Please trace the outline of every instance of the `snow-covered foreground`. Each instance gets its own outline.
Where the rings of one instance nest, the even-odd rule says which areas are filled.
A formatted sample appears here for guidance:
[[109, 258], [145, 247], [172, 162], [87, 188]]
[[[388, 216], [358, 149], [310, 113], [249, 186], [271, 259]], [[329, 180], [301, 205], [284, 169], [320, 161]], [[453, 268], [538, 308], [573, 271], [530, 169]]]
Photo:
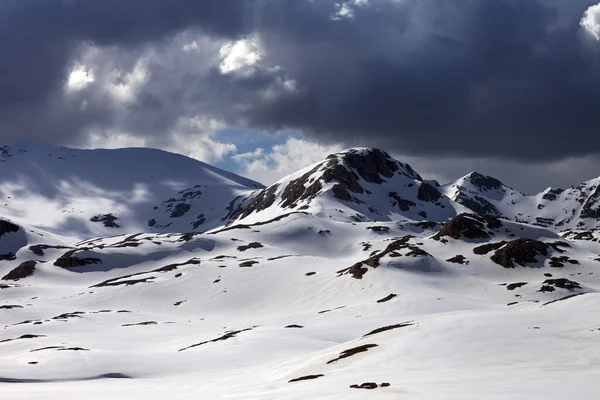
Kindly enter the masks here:
[[[445, 197], [439, 197], [411, 170], [389, 164], [393, 179], [364, 181], [359, 169], [379, 162], [359, 162], [357, 184], [347, 183], [344, 171], [329, 180], [313, 167], [280, 182], [261, 196], [254, 193], [239, 203], [245, 205], [228, 224], [204, 232], [122, 233], [95, 238], [66, 236], [24, 219], [0, 220], [0, 353], [1, 399], [340, 399], [388, 398], [393, 399], [594, 399], [600, 397], [600, 250], [597, 231], [553, 231], [542, 227], [474, 214], [455, 215], [464, 207]], [[353, 167], [343, 156], [338, 163]], [[318, 190], [299, 190], [319, 184]], [[334, 186], [340, 181], [348, 193]]]
[[[389, 232], [374, 232], [367, 223], [332, 222], [302, 214], [293, 214], [265, 228], [232, 229], [214, 234], [197, 235], [186, 242], [178, 235], [143, 235], [125, 242], [142, 245], [110, 248], [125, 237], [106, 239], [96, 244], [107, 246], [95, 251], [104, 263], [66, 270], [51, 265], [57, 254], [41, 256], [35, 275], [2, 289], [2, 340], [0, 362], [3, 398], [226, 398], [386, 398], [560, 398], [577, 393], [579, 398], [595, 398], [600, 392], [600, 338], [598, 262], [586, 244], [575, 244], [563, 254], [578, 258], [579, 266], [506, 269], [472, 252], [474, 244], [460, 239], [444, 244], [429, 238], [434, 231], [420, 231], [412, 224], [378, 223]], [[432, 255], [383, 257], [378, 268], [369, 268], [361, 279], [338, 273], [407, 234], [419, 235], [408, 241]], [[581, 283], [582, 289], [538, 292], [547, 273]], [[345, 351], [367, 345], [366, 350], [331, 363]], [[368, 382], [391, 384], [371, 390], [350, 388]], [[463, 253], [470, 264], [459, 264], [443, 261]], [[322, 374], [319, 378], [289, 383], [291, 379]], [[396, 328], [369, 335], [374, 330], [399, 324]], [[578, 293], [586, 294], [548, 304], [545, 303]], [[510, 291], [505, 284], [528, 282]], [[121, 269], [121, 260], [126, 258], [128, 266]], [[242, 267], [247, 261], [257, 261], [252, 266]], [[556, 240], [549, 233], [544, 241]]]

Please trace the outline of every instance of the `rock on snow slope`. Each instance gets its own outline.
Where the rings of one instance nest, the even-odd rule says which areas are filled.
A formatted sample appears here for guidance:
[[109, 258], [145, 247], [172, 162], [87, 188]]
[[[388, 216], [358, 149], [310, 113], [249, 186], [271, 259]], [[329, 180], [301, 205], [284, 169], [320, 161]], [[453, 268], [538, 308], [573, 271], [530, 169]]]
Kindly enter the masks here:
[[[576, 212], [586, 226], [535, 226], [522, 194], [472, 174], [454, 184], [436, 187], [402, 163], [375, 149], [354, 149], [333, 155], [260, 191], [255, 183], [186, 158], [151, 150], [81, 151], [29, 145], [24, 154], [9, 148], [1, 166], [0, 188], [7, 204], [0, 223], [0, 379], [3, 399], [147, 398], [152, 399], [336, 399], [340, 398], [439, 399], [530, 399], [597, 398], [600, 393], [599, 245], [595, 222]], [[495, 207], [482, 216], [469, 200], [485, 199]], [[170, 215], [181, 202], [191, 207], [181, 218]], [[177, 192], [202, 184], [198, 197]], [[199, 214], [206, 214], [204, 226], [190, 226]], [[93, 222], [89, 219], [110, 214], [116, 217]], [[516, 204], [506, 203], [506, 196], [513, 196]], [[157, 219], [152, 227], [146, 226], [149, 218]], [[554, 201], [571, 201], [558, 195]]]

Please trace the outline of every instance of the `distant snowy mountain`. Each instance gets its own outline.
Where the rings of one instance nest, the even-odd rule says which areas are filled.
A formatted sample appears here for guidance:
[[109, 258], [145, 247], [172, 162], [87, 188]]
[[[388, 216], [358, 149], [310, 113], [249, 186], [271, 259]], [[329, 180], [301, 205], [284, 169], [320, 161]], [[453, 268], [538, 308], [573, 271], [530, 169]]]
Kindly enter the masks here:
[[473, 172], [454, 182], [444, 185], [440, 189], [446, 196], [480, 214], [489, 214], [516, 221], [544, 227], [559, 231], [567, 229], [591, 229], [600, 227], [600, 178], [593, 179], [570, 189], [549, 188], [536, 195], [526, 195], [507, 186], [498, 180], [492, 177]]
[[69, 237], [86, 238], [130, 232], [174, 232], [203, 231], [222, 225], [228, 216], [227, 206], [236, 196], [244, 196], [264, 186], [258, 183], [184, 156], [153, 149], [137, 148], [110, 150], [82, 150], [25, 143], [0, 148], [0, 215], [22, 224]]

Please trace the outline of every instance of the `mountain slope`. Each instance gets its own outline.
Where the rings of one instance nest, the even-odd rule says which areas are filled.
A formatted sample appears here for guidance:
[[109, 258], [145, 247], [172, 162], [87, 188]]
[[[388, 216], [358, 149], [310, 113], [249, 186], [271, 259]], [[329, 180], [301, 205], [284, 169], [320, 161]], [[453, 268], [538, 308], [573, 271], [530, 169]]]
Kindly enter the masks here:
[[487, 176], [474, 172], [446, 185], [442, 186], [440, 190], [448, 197], [478, 213], [486, 213], [517, 221], [550, 228], [558, 231], [568, 229], [593, 229], [600, 227], [600, 178], [593, 179], [570, 189], [549, 188], [538, 194], [532, 195], [525, 195], [505, 185], [493, 177]]
[[466, 209], [442, 195], [433, 185], [426, 181], [407, 164], [397, 161], [381, 150], [362, 148], [356, 148], [328, 156], [326, 160], [319, 162], [282, 179], [261, 192], [237, 212], [239, 220], [248, 223], [272, 219], [290, 212], [302, 211], [318, 216], [341, 221], [352, 222], [360, 221], [421, 220], [444, 221]]
[[81, 150], [24, 143], [1, 148], [0, 156], [0, 215], [11, 219], [15, 222], [71, 237], [86, 238], [130, 232], [154, 231], [181, 232], [210, 229], [221, 225], [228, 212], [226, 206], [235, 196], [246, 195], [257, 189], [262, 188], [261, 184], [186, 157], [158, 150], [137, 148], [109, 150]]

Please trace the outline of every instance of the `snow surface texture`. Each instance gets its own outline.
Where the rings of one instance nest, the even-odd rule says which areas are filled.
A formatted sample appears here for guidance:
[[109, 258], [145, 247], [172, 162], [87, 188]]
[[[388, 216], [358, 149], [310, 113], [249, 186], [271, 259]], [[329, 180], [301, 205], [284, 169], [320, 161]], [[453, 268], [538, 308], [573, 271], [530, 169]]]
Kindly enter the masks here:
[[[83, 151], [24, 145], [11, 147], [0, 165], [0, 193], [7, 204], [0, 223], [0, 381], [2, 399], [301, 399], [378, 398], [401, 399], [596, 399], [600, 394], [600, 247], [596, 219], [576, 215], [586, 226], [538, 226], [531, 224], [523, 202], [504, 207], [503, 196], [520, 196], [487, 180], [486, 191], [466, 177], [454, 184], [439, 187], [423, 179], [408, 166], [375, 149], [355, 149], [336, 154], [261, 191], [258, 184], [186, 158], [152, 150]], [[189, 228], [194, 218], [174, 217], [162, 202], [171, 198], [190, 207], [190, 216], [206, 215], [205, 227]], [[458, 192], [487, 199], [500, 212], [477, 215]], [[199, 197], [177, 193], [201, 184]], [[150, 217], [158, 222], [152, 227], [145, 225]], [[554, 202], [569, 202], [558, 194]]]

